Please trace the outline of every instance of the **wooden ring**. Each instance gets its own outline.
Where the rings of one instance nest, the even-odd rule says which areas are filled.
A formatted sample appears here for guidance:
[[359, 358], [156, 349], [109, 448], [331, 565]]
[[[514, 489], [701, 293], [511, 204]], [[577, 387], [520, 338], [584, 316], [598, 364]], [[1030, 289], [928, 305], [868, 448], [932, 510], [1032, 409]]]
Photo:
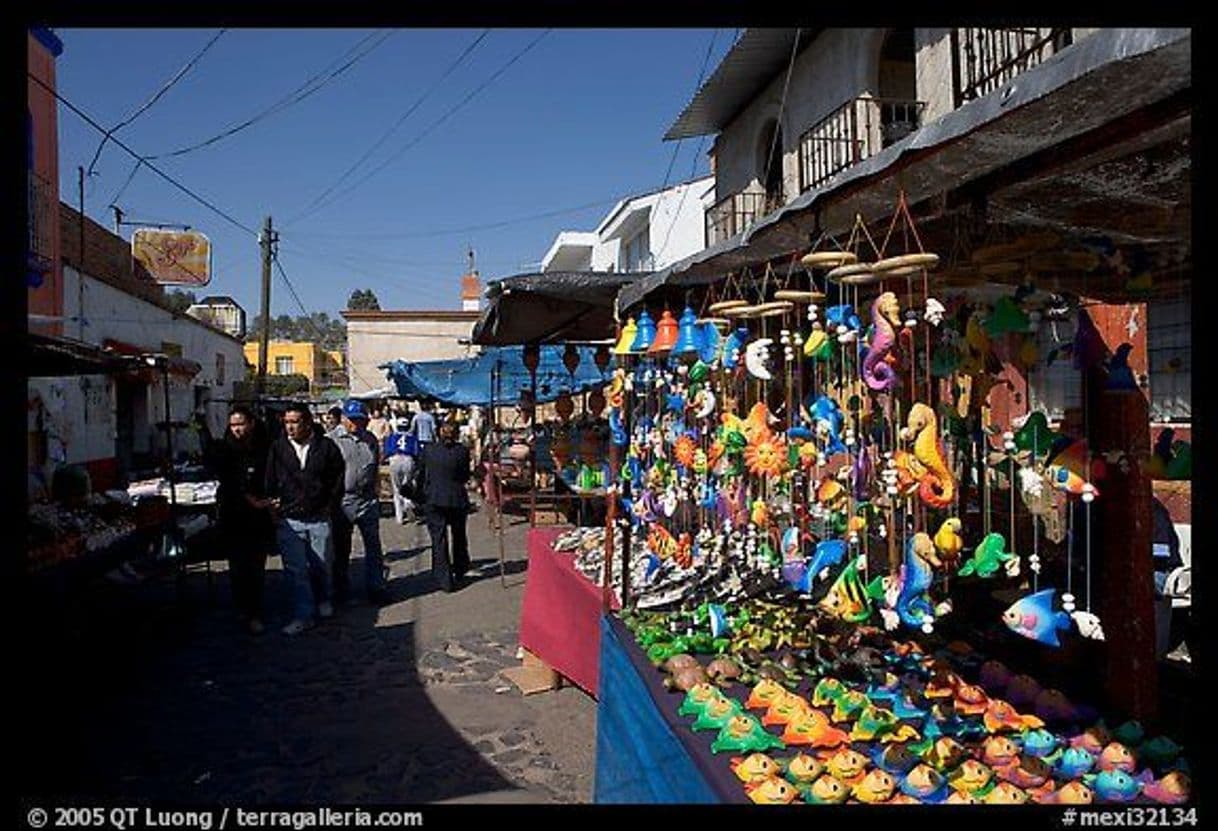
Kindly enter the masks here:
[[696, 321], [699, 325], [709, 323], [717, 327], [725, 327], [730, 325], [731, 321], [724, 317], [709, 317], [705, 318], [700, 318]]
[[749, 305], [748, 301], [741, 299], [724, 300], [713, 303], [708, 307], [708, 311], [712, 313], [722, 312], [729, 309], [735, 308], [744, 307]]
[[789, 311], [795, 308], [795, 304], [788, 300], [775, 300], [777, 301], [764, 302], [759, 304], [754, 307], [758, 312], [784, 311]]
[[885, 258], [873, 264], [872, 269], [878, 272], [890, 272], [896, 269], [909, 268], [931, 270], [939, 264], [940, 259], [937, 254], [924, 252]]
[[746, 303], [743, 305], [735, 306], [722, 310], [723, 316], [729, 318], [749, 317], [757, 309], [753, 306]]
[[808, 267], [834, 268], [857, 263], [858, 258], [854, 253], [845, 251], [813, 251], [801, 258], [801, 264]]
[[817, 291], [804, 291], [783, 289], [775, 292], [774, 296], [776, 300], [802, 302], [816, 302], [825, 298], [825, 294]]

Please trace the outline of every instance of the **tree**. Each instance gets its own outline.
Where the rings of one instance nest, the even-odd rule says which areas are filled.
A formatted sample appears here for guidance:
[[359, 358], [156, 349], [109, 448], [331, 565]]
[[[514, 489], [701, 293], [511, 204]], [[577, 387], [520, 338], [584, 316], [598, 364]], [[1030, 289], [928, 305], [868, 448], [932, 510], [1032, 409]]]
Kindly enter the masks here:
[[380, 310], [379, 300], [371, 289], [357, 289], [352, 292], [349, 298], [347, 306], [348, 310]]
[[189, 306], [198, 302], [194, 292], [175, 289], [170, 291], [165, 295], [165, 299], [168, 303], [171, 309], [176, 313], [185, 313]]

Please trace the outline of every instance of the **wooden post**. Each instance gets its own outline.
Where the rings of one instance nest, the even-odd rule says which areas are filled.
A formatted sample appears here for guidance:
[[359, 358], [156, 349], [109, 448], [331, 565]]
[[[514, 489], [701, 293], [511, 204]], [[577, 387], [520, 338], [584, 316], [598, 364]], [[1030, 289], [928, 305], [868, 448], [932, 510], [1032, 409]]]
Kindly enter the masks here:
[[[1107, 464], [1105, 477], [1094, 482], [1101, 495], [1091, 506], [1091, 559], [1095, 612], [1100, 615], [1105, 635], [1105, 686], [1114, 710], [1151, 724], [1158, 717], [1159, 697], [1156, 652], [1152, 542], [1151, 480], [1142, 467], [1150, 451], [1148, 394], [1145, 386], [1129, 390], [1106, 389], [1107, 374], [1099, 367], [1088, 370], [1085, 389], [1090, 445], [1097, 456], [1116, 450], [1125, 454], [1126, 466]], [[1136, 380], [1146, 378], [1146, 308], [1144, 303], [1118, 306], [1093, 306], [1086, 311], [1110, 356], [1122, 342], [1133, 345], [1128, 361]], [[1076, 586], [1079, 608], [1085, 608], [1086, 594]]]

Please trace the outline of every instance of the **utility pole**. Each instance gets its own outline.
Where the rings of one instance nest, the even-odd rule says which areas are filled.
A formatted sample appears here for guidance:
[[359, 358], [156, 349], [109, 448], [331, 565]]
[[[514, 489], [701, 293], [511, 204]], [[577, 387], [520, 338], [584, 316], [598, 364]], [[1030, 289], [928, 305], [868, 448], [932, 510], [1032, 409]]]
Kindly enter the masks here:
[[262, 291], [261, 304], [262, 326], [259, 338], [259, 349], [258, 368], [255, 389], [256, 399], [261, 399], [264, 393], [267, 368], [270, 321], [271, 274], [273, 250], [273, 244], [276, 240], [272, 227], [272, 217], [265, 217], [263, 232], [260, 238], [262, 250]]

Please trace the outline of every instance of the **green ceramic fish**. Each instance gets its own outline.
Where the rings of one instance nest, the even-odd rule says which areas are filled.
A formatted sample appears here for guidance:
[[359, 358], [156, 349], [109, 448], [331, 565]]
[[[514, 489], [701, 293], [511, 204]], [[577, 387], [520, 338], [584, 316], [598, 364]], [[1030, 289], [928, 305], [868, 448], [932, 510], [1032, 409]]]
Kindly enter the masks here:
[[835, 703], [837, 699], [847, 692], [847, 688], [837, 679], [830, 677], [825, 677], [819, 681], [813, 691], [812, 704], [816, 706], [824, 706]]
[[694, 731], [714, 729], [721, 731], [731, 718], [743, 712], [741, 705], [734, 699], [725, 696], [707, 701], [701, 712], [691, 726]]
[[1159, 736], [1143, 743], [1137, 750], [1138, 756], [1145, 764], [1158, 768], [1163, 768], [1172, 763], [1180, 755], [1182, 748], [1168, 737], [1164, 736]]
[[738, 714], [728, 719], [711, 746], [711, 750], [716, 753], [729, 750], [756, 752], [763, 752], [769, 749], [784, 749], [786, 745], [780, 738], [766, 731], [757, 718], [747, 714]]
[[854, 719], [870, 706], [870, 701], [863, 693], [855, 691], [847, 691], [836, 699], [831, 719], [835, 722], [845, 721]]
[[962, 566], [959, 572], [960, 576], [967, 576], [974, 575], [985, 578], [993, 576], [1005, 562], [1015, 559], [1015, 554], [1004, 552], [1005, 540], [1002, 534], [993, 532], [985, 536], [972, 555]]
[[869, 741], [879, 736], [893, 731], [899, 721], [891, 711], [873, 706], [868, 706], [863, 709], [850, 733], [851, 740]]
[[678, 714], [684, 716], [700, 716], [710, 702], [727, 698], [716, 686], [707, 682], [696, 684], [688, 691], [678, 710]]

